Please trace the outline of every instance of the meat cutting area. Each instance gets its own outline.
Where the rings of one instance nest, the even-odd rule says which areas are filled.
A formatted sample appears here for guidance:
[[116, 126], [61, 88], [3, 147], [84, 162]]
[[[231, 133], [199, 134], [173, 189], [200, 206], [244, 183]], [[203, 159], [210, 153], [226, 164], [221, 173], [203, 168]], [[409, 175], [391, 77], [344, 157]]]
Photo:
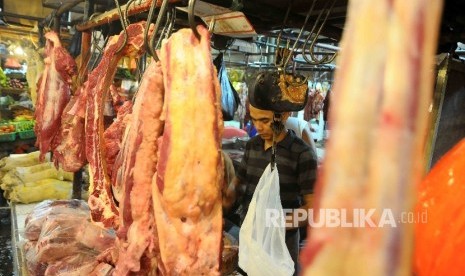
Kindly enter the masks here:
[[0, 0], [0, 275], [33, 276], [145, 276], [262, 276], [403, 275], [422, 276], [465, 275], [465, 122], [465, 3], [459, 0], [195, 0]]

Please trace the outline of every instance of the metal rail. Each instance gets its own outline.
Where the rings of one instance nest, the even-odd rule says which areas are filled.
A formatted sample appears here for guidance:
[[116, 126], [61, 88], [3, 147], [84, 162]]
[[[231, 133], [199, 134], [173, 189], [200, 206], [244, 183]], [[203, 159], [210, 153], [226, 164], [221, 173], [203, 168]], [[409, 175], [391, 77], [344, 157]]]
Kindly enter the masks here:
[[59, 8], [55, 10], [50, 14], [40, 23], [41, 27], [48, 26], [53, 22], [53, 30], [57, 32], [59, 32], [60, 24], [60, 18], [62, 14], [69, 11], [74, 7], [80, 3], [86, 1], [84, 0], [72, 0], [74, 1], [67, 2], [62, 4]]

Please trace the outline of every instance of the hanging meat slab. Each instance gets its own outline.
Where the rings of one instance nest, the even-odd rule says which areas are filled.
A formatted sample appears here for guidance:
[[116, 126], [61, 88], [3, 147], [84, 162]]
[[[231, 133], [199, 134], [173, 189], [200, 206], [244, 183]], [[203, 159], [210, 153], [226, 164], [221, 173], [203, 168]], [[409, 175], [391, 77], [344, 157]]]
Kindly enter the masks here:
[[106, 154], [105, 155], [106, 158], [107, 172], [110, 179], [114, 178], [113, 173], [115, 170], [114, 166], [118, 153], [120, 152], [122, 139], [127, 123], [130, 119], [130, 113], [131, 115], [133, 105], [131, 101], [125, 101], [120, 107], [115, 120], [111, 124], [104, 132], [105, 150]]
[[60, 127], [63, 111], [70, 99], [71, 95], [71, 88], [72, 80], [77, 74], [77, 67], [75, 61], [61, 44], [58, 36], [55, 32], [51, 31], [45, 34], [46, 41], [45, 52], [46, 57], [44, 61], [45, 67], [41, 77], [38, 83], [37, 100], [36, 105], [35, 116], [36, 122], [34, 130], [37, 138], [36, 145], [40, 150], [40, 158], [43, 162], [46, 153], [51, 150], [52, 142]]
[[88, 159], [90, 176], [89, 203], [92, 219], [96, 223], [105, 227], [113, 227], [117, 228], [118, 221], [117, 217], [118, 211], [112, 196], [110, 179], [108, 174], [106, 161], [105, 142], [103, 138], [104, 127], [103, 122], [103, 106], [109, 92], [108, 90], [112, 82], [117, 69], [117, 62], [124, 56], [136, 57], [141, 55], [145, 51], [144, 44], [144, 34], [145, 22], [132, 24], [127, 27], [127, 38], [123, 32], [119, 35], [111, 38], [106, 47], [100, 62], [96, 68], [89, 74], [86, 95], [86, 154]]
[[190, 29], [182, 29], [174, 34], [163, 44], [160, 55], [165, 91], [165, 101], [162, 115], [165, 119], [164, 131], [161, 140], [157, 170], [152, 187], [155, 217], [159, 241], [162, 265], [166, 275], [219, 275], [219, 265], [221, 257], [222, 223], [221, 185], [223, 177], [223, 166], [220, 150], [220, 140], [222, 129], [222, 120], [219, 100], [220, 96], [219, 84], [213, 67], [210, 50], [210, 33], [203, 27], [197, 27], [201, 37], [199, 41]]
[[[329, 119], [332, 127], [322, 171], [316, 190], [316, 222], [324, 220], [325, 212], [330, 209], [345, 210], [347, 216], [338, 216], [354, 226], [338, 227], [322, 226], [312, 228], [309, 233], [310, 238], [302, 256], [304, 275], [411, 275], [413, 246], [413, 224], [399, 222], [402, 212], [412, 212], [415, 199], [415, 189], [423, 174], [423, 146], [427, 127], [428, 109], [434, 83], [434, 59], [442, 2], [438, 0], [429, 1], [419, 0], [406, 1], [394, 0], [349, 0], [348, 17], [341, 45], [341, 53], [332, 96], [332, 107]], [[370, 217], [372, 224], [365, 223], [364, 216], [357, 216], [356, 210], [364, 210], [367, 214], [371, 209], [375, 210]]]
[[159, 63], [152, 61], [145, 71], [139, 88], [136, 97], [130, 123], [126, 129], [123, 140], [122, 147], [115, 164], [118, 168], [115, 187], [122, 187], [118, 194], [120, 217], [118, 233], [118, 259], [116, 266], [115, 275], [127, 275], [130, 271], [137, 272], [143, 276], [157, 271], [157, 265], [159, 256], [158, 245], [152, 201], [152, 179], [155, 173], [158, 160], [158, 140], [163, 130], [163, 122], [160, 117], [162, 112], [164, 91], [162, 71]]
[[82, 168], [86, 164], [85, 145], [83, 142], [85, 138], [84, 127], [85, 119], [77, 115], [73, 115], [69, 113], [71, 109], [76, 103], [82, 92], [82, 86], [75, 95], [73, 95], [63, 111], [60, 129], [59, 130], [53, 141], [53, 160], [57, 168], [60, 167], [64, 170], [70, 172], [75, 172]]

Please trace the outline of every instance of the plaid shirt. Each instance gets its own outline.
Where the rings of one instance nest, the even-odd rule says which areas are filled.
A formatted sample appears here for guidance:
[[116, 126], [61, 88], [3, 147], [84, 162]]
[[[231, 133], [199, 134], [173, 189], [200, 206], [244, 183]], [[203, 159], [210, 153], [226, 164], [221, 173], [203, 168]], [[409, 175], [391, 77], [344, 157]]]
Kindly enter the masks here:
[[[283, 208], [299, 208], [302, 204], [302, 196], [313, 193], [313, 189], [316, 178], [317, 166], [317, 158], [316, 154], [304, 141], [297, 137], [293, 130], [288, 130], [288, 133], [284, 139], [277, 144], [276, 151], [277, 154], [276, 159], [279, 175], [280, 185], [280, 195]], [[244, 156], [236, 172], [236, 176], [246, 185], [246, 190], [238, 211], [242, 221], [246, 213], [256, 187], [266, 167], [270, 163], [271, 157], [271, 147], [264, 151], [264, 140], [259, 136], [255, 136], [247, 143]]]

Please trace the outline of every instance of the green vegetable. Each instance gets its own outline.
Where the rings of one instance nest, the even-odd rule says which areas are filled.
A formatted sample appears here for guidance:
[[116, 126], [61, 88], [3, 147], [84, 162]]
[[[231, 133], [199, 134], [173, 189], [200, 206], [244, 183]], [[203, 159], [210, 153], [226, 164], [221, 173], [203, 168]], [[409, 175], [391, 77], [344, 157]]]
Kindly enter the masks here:
[[15, 123], [16, 127], [16, 131], [25, 131], [32, 130], [34, 129], [35, 121], [30, 121], [30, 120], [28, 121], [23, 121], [17, 122]]
[[1, 67], [0, 68], [0, 86], [5, 87], [9, 86], [8, 85], [8, 79], [6, 75], [4, 73]]

